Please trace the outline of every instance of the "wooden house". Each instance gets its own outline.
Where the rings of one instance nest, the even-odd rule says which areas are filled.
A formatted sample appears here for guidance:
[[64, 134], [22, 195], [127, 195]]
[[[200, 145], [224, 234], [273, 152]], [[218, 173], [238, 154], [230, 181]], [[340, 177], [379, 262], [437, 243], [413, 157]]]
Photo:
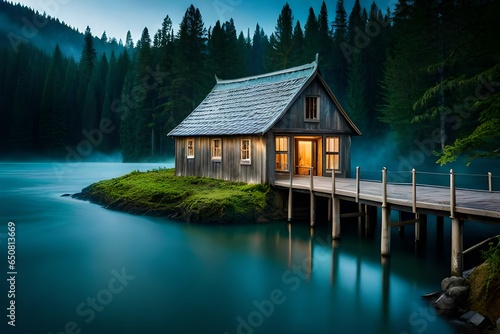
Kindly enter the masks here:
[[317, 60], [312, 63], [276, 72], [233, 80], [218, 80], [214, 88], [196, 109], [168, 135], [175, 138], [175, 167], [177, 176], [198, 176], [251, 183], [273, 183], [278, 176], [287, 177], [291, 172], [297, 175], [308, 175], [312, 167], [313, 174], [320, 176], [331, 176], [332, 171], [343, 177], [348, 176], [350, 169], [351, 136], [362, 134], [350, 119], [320, 74]]

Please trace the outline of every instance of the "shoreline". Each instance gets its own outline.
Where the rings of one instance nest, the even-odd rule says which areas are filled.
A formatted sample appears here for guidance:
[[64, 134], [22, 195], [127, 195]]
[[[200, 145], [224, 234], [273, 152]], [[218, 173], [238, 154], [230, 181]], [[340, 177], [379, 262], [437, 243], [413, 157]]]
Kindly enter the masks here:
[[284, 218], [273, 209], [276, 194], [269, 185], [257, 184], [252, 185], [227, 181], [196, 177], [183, 177], [175, 176], [174, 168], [168, 169], [158, 169], [145, 172], [135, 171], [117, 178], [100, 181], [82, 189], [79, 193], [73, 194], [72, 198], [86, 201], [103, 206], [105, 208], [137, 215], [146, 215], [178, 220], [188, 223], [217, 224], [246, 223], [261, 223]]

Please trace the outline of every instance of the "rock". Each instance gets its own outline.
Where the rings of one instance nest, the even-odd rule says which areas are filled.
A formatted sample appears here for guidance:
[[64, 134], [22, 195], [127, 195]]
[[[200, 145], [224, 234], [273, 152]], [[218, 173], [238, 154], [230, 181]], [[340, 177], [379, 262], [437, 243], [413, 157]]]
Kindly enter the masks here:
[[59, 197], [70, 197], [73, 195], [69, 194], [64, 194]]
[[427, 300], [435, 300], [439, 298], [442, 294], [444, 292], [440, 291], [436, 291], [424, 295], [421, 297]]
[[477, 313], [473, 311], [469, 311], [467, 312], [460, 317], [461, 320], [466, 322], [470, 320], [470, 319]]
[[479, 313], [475, 313], [467, 322], [469, 325], [477, 327], [480, 327], [486, 324], [486, 318], [480, 314]]
[[474, 271], [477, 268], [475, 267], [466, 271], [464, 271], [462, 276], [466, 279], [468, 279]]
[[443, 279], [441, 283], [441, 287], [443, 291], [447, 291], [449, 289], [453, 287], [461, 286], [465, 286], [465, 279], [462, 277], [453, 276], [448, 278]]
[[445, 293], [444, 293], [434, 302], [434, 306], [439, 309], [444, 310], [453, 310], [457, 308], [457, 307], [453, 299]]
[[468, 299], [470, 291], [468, 287], [462, 286], [457, 286], [451, 288], [446, 291], [446, 294], [452, 298], [456, 305], [461, 306], [465, 305]]

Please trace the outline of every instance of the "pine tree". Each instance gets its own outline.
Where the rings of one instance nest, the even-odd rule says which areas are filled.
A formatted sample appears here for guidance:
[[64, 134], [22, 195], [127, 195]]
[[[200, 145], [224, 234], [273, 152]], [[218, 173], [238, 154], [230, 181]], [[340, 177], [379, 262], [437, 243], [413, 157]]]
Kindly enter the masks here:
[[283, 7], [281, 13], [278, 18], [276, 27], [271, 41], [272, 55], [271, 68], [268, 70], [275, 70], [289, 68], [289, 59], [293, 51], [293, 18], [292, 10], [287, 2]]
[[53, 55], [51, 64], [46, 78], [42, 96], [39, 125], [39, 146], [42, 150], [53, 152], [63, 147], [66, 143], [67, 138], [66, 117], [64, 106], [64, 98], [63, 94], [64, 77], [63, 58], [59, 46], [57, 45]]
[[366, 82], [365, 77], [366, 73], [361, 55], [356, 53], [353, 57], [348, 76], [348, 90], [347, 88], [348, 106], [349, 114], [356, 125], [363, 132], [367, 130], [367, 126], [369, 121], [368, 117], [366, 97], [367, 94], [366, 89]]
[[89, 88], [91, 79], [96, 65], [96, 52], [93, 43], [93, 39], [90, 28], [87, 27], [84, 38], [84, 43], [79, 65], [80, 79], [78, 93], [78, 104], [81, 108], [81, 125], [82, 129], [91, 130], [95, 128], [96, 117], [95, 114], [96, 104], [93, 87]]
[[173, 79], [170, 85], [161, 95], [168, 96], [168, 100], [163, 106], [164, 110], [162, 114], [167, 121], [165, 128], [166, 133], [178, 124], [199, 104], [209, 91], [215, 80], [207, 71], [207, 48], [206, 46], [207, 34], [200, 11], [192, 5], [191, 5], [186, 12], [180, 25], [175, 42], [175, 51], [172, 69], [172, 75]]
[[330, 81], [332, 76], [333, 64], [332, 60], [333, 56], [333, 37], [330, 28], [328, 13], [327, 4], [323, 1], [318, 19], [318, 37], [320, 42], [319, 49], [319, 61], [322, 72], [325, 80]]
[[414, 104], [424, 93], [427, 87], [435, 85], [439, 80], [439, 74], [428, 72], [428, 66], [439, 62], [439, 55], [440, 43], [436, 37], [437, 25], [437, 13], [434, 8], [436, 2], [429, 0], [417, 2], [411, 6], [406, 6], [397, 13], [394, 18], [394, 30], [395, 38], [393, 51], [390, 55], [384, 67], [384, 75], [382, 83], [384, 102], [381, 107], [381, 120], [387, 123], [394, 131], [401, 144], [406, 145], [413, 143], [415, 139], [425, 136], [436, 128], [440, 129], [439, 120], [415, 123], [415, 118], [422, 114], [422, 110], [413, 108]]
[[332, 79], [328, 81], [341, 104], [345, 104], [346, 98], [347, 76], [348, 63], [344, 56], [341, 47], [342, 44], [346, 42], [347, 34], [347, 14], [344, 7], [344, 0], [337, 0], [336, 9], [336, 14], [334, 23], [332, 24], [334, 28], [333, 40], [332, 63], [332, 73], [331, 75]]
[[292, 55], [290, 61], [290, 66], [296, 66], [301, 65], [312, 60], [306, 60], [304, 54], [304, 45], [305, 43], [304, 38], [304, 34], [301, 26], [300, 21], [297, 21], [294, 29], [293, 36], [293, 43], [294, 47]]
[[310, 62], [315, 59], [315, 55], [319, 53], [320, 49], [320, 45], [321, 43], [319, 33], [319, 26], [316, 15], [312, 6], [309, 10], [309, 15], [305, 27], [304, 57]]
[[251, 68], [251, 75], [256, 75], [264, 73], [264, 61], [265, 55], [266, 45], [268, 41], [263, 29], [257, 23], [254, 33], [252, 41]]
[[126, 49], [131, 50], [134, 48], [134, 44], [130, 30], [128, 30], [126, 36], [125, 47]]

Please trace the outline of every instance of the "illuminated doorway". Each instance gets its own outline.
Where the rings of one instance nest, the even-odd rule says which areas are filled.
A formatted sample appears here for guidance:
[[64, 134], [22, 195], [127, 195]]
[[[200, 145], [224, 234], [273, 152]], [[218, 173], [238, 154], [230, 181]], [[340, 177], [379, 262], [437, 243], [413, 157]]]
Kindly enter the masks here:
[[318, 159], [318, 154], [317, 149], [320, 144], [321, 139], [316, 138], [312, 137], [305, 137], [301, 138], [296, 138], [295, 143], [296, 150], [295, 161], [295, 173], [298, 175], [309, 175], [309, 171], [312, 166], [313, 169], [313, 175], [318, 175], [317, 167], [319, 166]]

